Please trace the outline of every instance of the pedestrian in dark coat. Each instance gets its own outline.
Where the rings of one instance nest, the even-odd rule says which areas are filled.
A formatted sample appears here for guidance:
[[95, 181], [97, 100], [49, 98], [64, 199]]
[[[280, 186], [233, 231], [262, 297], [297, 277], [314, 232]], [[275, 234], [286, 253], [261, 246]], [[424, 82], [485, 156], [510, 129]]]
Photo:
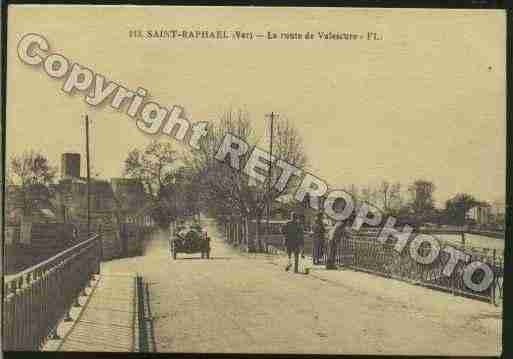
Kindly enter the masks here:
[[328, 259], [326, 265], [327, 269], [337, 269], [337, 256], [341, 254], [340, 252], [341, 242], [343, 239], [347, 238], [348, 234], [348, 224], [344, 221], [340, 221], [332, 229], [329, 234], [329, 248]]
[[314, 224], [313, 231], [313, 264], [319, 264], [320, 260], [324, 254], [324, 245], [326, 229], [323, 220], [323, 214], [319, 213]]
[[304, 229], [302, 224], [299, 220], [299, 216], [295, 213], [292, 213], [292, 220], [286, 223], [282, 229], [285, 245], [287, 249], [288, 261], [289, 261], [286, 270], [289, 270], [291, 266], [291, 257], [294, 253], [294, 272], [297, 273], [299, 272], [299, 254], [302, 252], [304, 244]]

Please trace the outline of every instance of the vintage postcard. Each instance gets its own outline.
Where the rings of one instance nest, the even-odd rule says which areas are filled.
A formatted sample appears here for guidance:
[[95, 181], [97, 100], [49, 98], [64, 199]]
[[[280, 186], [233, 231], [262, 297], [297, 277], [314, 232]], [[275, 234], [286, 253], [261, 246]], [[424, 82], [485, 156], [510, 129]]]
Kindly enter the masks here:
[[3, 330], [2, 350], [197, 353], [278, 353], [498, 356], [502, 351], [502, 326], [506, 185], [506, 14], [503, 10], [336, 8], [10, 5], [7, 12], [6, 135]]

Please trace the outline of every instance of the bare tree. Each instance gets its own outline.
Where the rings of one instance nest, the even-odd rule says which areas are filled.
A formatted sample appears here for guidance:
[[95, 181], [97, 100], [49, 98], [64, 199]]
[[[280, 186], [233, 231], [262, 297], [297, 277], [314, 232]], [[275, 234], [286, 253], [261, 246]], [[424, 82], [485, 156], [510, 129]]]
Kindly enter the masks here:
[[474, 207], [479, 205], [483, 205], [483, 203], [479, 201], [473, 196], [469, 194], [465, 193], [458, 193], [453, 197], [446, 201], [445, 215], [447, 220], [452, 224], [459, 225], [464, 225], [466, 221], [466, 215], [469, 210]]
[[172, 144], [168, 142], [162, 142], [152, 141], [144, 150], [136, 149], [130, 150], [124, 165], [124, 174], [129, 177], [139, 179], [143, 184], [148, 194], [154, 197], [158, 197], [160, 191], [168, 184], [172, 183], [176, 165], [177, 153], [173, 148]]
[[377, 203], [385, 212], [389, 213], [389, 212], [398, 210], [402, 205], [401, 186], [399, 182], [393, 183], [393, 184], [385, 180], [378, 185], [377, 191], [375, 191]]
[[384, 211], [388, 211], [389, 205], [390, 196], [389, 195], [389, 191], [391, 186], [389, 182], [387, 181], [382, 181], [378, 187], [377, 193], [378, 193], [381, 198], [380, 197], [382, 207]]
[[429, 213], [434, 210], [434, 203], [433, 194], [435, 189], [435, 185], [431, 182], [426, 180], [417, 180], [408, 188], [411, 198], [409, 205], [413, 212], [422, 219]]
[[27, 197], [28, 196], [28, 192], [32, 186], [41, 185], [46, 187], [54, 182], [57, 172], [57, 168], [51, 165], [47, 157], [43, 153], [32, 150], [29, 150], [20, 155], [15, 155], [10, 158], [7, 174], [7, 184], [15, 186], [19, 186], [23, 199], [23, 211], [24, 215], [30, 214], [31, 210], [30, 202]]
[[201, 199], [204, 204], [212, 209], [219, 214], [248, 213], [247, 194], [244, 193], [244, 182], [241, 173], [232, 169], [227, 165], [216, 160], [215, 156], [226, 134], [230, 133], [248, 142], [250, 140], [252, 131], [249, 120], [246, 113], [240, 111], [236, 114], [229, 112], [225, 113], [221, 118], [219, 122], [211, 127], [207, 135], [204, 137], [199, 150], [193, 150], [192, 155], [187, 158], [186, 165], [192, 169], [196, 175], [197, 182], [201, 187]]
[[376, 194], [374, 190], [369, 186], [365, 186], [367, 187], [363, 187], [358, 195], [359, 199], [362, 201], [370, 203], [374, 203], [375, 201]]
[[56, 167], [50, 165], [48, 158], [40, 152], [37, 152], [33, 150], [29, 150], [20, 155], [15, 155], [10, 158], [10, 163], [7, 175], [8, 183], [14, 185], [19, 185], [23, 187], [36, 184], [48, 185], [54, 182], [57, 171]]
[[390, 196], [389, 209], [393, 211], [398, 211], [403, 207], [404, 203], [404, 199], [402, 193], [402, 187], [400, 183], [401, 182], [397, 182], [393, 184], [392, 185], [390, 189]]
[[275, 163], [280, 160], [285, 161], [291, 165], [301, 168], [306, 164], [306, 158], [300, 136], [289, 120], [283, 117], [275, 122], [275, 131], [273, 152], [274, 160], [272, 164], [271, 178], [266, 177], [264, 182], [253, 181], [242, 171], [235, 170], [226, 163], [219, 162], [215, 156], [226, 134], [233, 134], [253, 147], [245, 155], [241, 156], [241, 168], [243, 168], [255, 146], [256, 140], [248, 113], [244, 111], [226, 111], [215, 125], [211, 127], [200, 146], [200, 150], [194, 151], [188, 159], [188, 165], [195, 170], [198, 182], [201, 186], [202, 203], [217, 215], [233, 215], [240, 216], [243, 220], [256, 219], [258, 223], [262, 219], [267, 203], [275, 201], [279, 197], [290, 192], [295, 180], [290, 181], [287, 186], [279, 190], [272, 186], [279, 177], [281, 171]]
[[138, 179], [143, 185], [148, 195], [155, 202], [156, 208], [152, 216], [163, 226], [167, 226], [172, 219], [178, 215], [178, 206], [177, 195], [179, 192], [175, 187], [175, 175], [179, 166], [178, 155], [170, 142], [162, 142], [152, 141], [147, 147], [142, 150], [136, 148], [129, 152], [124, 164], [124, 174], [128, 177]]

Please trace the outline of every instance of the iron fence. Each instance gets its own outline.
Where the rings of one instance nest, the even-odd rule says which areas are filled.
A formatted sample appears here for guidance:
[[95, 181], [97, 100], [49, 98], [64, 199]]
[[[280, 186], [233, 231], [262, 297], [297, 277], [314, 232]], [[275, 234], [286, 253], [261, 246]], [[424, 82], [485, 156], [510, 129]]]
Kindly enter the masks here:
[[[494, 281], [489, 288], [481, 292], [474, 291], [465, 284], [464, 277], [464, 269], [466, 264], [459, 260], [449, 276], [445, 275], [443, 271], [450, 258], [450, 253], [441, 250], [434, 261], [428, 264], [419, 263], [411, 256], [408, 242], [403, 251], [395, 251], [394, 244], [378, 242], [371, 232], [363, 236], [361, 232], [357, 236], [352, 235], [342, 240], [337, 244], [333, 254], [335, 263], [355, 269], [397, 279], [404, 280], [417, 284], [449, 292], [495, 303], [502, 298], [503, 261], [501, 256], [498, 256], [496, 250], [476, 247], [463, 247], [459, 248], [470, 257], [468, 262], [479, 261], [488, 265], [494, 271]], [[429, 254], [430, 246], [419, 248], [419, 255], [424, 257]], [[483, 271], [476, 271], [474, 281], [478, 284], [481, 280], [480, 276], [484, 275]], [[321, 262], [326, 263], [330, 254], [327, 250]]]
[[61, 320], [70, 320], [69, 311], [73, 305], [78, 305], [78, 298], [89, 284], [92, 277], [100, 272], [101, 248], [101, 238], [96, 235], [91, 238], [57, 254], [50, 258], [9, 278], [4, 284], [2, 336], [3, 349], [7, 351], [26, 350], [36, 351], [40, 349], [49, 337], [57, 338], [56, 328]]
[[[476, 292], [467, 287], [463, 279], [465, 263], [459, 261], [450, 276], [443, 275], [443, 271], [450, 257], [449, 253], [442, 251], [431, 264], [422, 264], [413, 259], [409, 250], [410, 240], [401, 252], [396, 251], [393, 243], [382, 243], [377, 240], [379, 229], [368, 227], [364, 227], [357, 231], [349, 230], [347, 238], [341, 240], [332, 252], [333, 242], [327, 238], [323, 240], [322, 250], [318, 251], [318, 245], [310, 233], [305, 233], [304, 244], [304, 254], [310, 253], [316, 264], [327, 265], [331, 258], [333, 263], [354, 269], [414, 283], [435, 289], [495, 303], [502, 300], [503, 266], [503, 255], [492, 249], [465, 245], [462, 239], [462, 246], [451, 242], [440, 241], [443, 249], [445, 244], [460, 250], [469, 255], [469, 262], [478, 261], [488, 264], [494, 273], [494, 281], [488, 289], [482, 292]], [[278, 233], [268, 234], [261, 231], [260, 237], [265, 245], [265, 251], [269, 253], [283, 253], [285, 249], [282, 235]], [[225, 227], [226, 238], [229, 243], [236, 244], [244, 241], [244, 229], [239, 223], [229, 223]], [[419, 255], [426, 256], [430, 248], [429, 246], [419, 248]], [[475, 278], [476, 282], [480, 282], [480, 278]], [[249, 234], [253, 234], [250, 229]]]

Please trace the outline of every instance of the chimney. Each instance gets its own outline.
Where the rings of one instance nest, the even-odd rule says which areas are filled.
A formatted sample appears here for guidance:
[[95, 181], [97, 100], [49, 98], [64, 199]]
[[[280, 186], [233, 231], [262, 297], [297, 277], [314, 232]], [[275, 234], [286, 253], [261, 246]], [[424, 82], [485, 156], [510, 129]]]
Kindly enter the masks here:
[[80, 154], [76, 153], [63, 153], [61, 160], [61, 179], [72, 178], [80, 178], [80, 163], [81, 159]]

